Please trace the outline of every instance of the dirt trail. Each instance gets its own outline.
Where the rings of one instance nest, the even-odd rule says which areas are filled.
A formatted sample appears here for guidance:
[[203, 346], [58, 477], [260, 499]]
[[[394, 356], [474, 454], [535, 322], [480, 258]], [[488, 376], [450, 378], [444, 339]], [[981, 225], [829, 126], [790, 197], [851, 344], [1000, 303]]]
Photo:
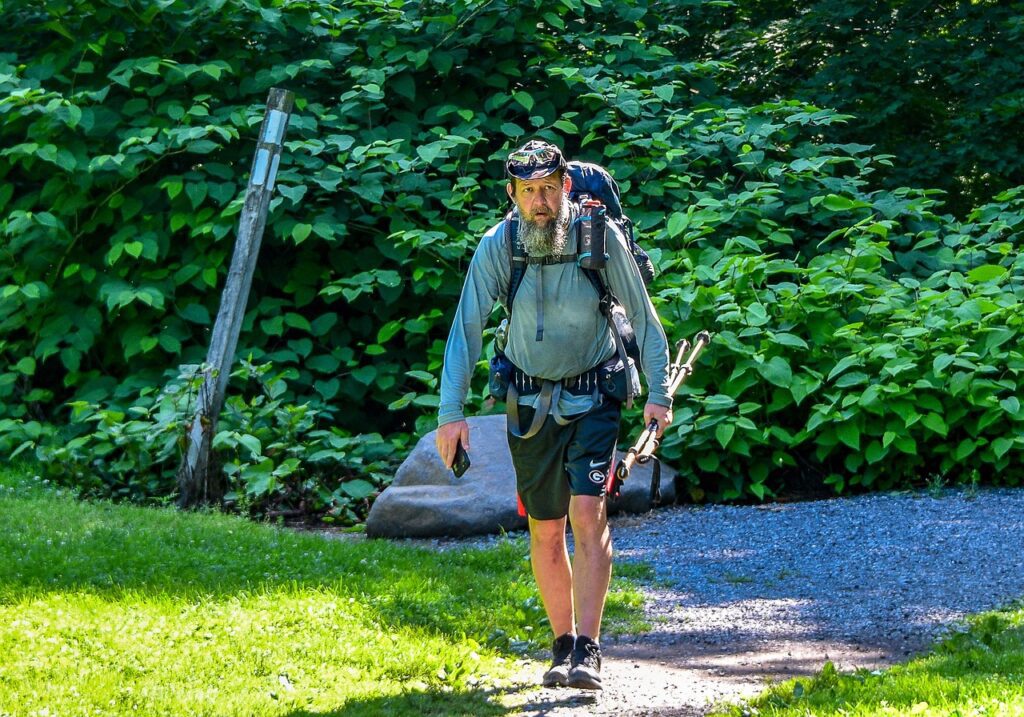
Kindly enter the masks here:
[[665, 509], [646, 516], [612, 521], [616, 560], [639, 560], [655, 568], [653, 586], [646, 587], [646, 613], [653, 630], [641, 635], [602, 639], [604, 690], [597, 694], [571, 689], [537, 689], [544, 663], [525, 663], [515, 683], [500, 698], [522, 716], [580, 717], [584, 715], [671, 716], [704, 715], [716, 701], [734, 702], [759, 693], [769, 682], [815, 674], [829, 660], [841, 671], [886, 667], [927, 649], [937, 637], [960, 625], [966, 615], [1004, 606], [1024, 596], [1024, 489], [952, 490], [939, 494], [895, 493], [780, 505]]

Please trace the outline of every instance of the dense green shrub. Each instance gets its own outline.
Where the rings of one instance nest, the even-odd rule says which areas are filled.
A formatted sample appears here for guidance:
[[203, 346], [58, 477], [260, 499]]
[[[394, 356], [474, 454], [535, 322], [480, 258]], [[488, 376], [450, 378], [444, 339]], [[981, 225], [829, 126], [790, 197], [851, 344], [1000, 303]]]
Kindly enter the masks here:
[[[107, 491], [124, 491], [132, 460], [140, 459], [136, 490], [172, 491], [173, 435], [189, 417], [152, 408], [161, 388], [204, 359], [267, 89], [281, 85], [297, 97], [238, 354], [286, 379], [254, 405], [246, 367], [232, 383], [217, 445], [239, 498], [273, 506], [312, 500], [321, 509], [350, 508], [381, 481], [343, 487], [369, 465], [401, 457], [409, 437], [431, 428], [443, 345], [472, 246], [504, 208], [501, 160], [508, 148], [534, 133], [561, 142], [572, 155], [608, 165], [663, 274], [651, 291], [673, 338], [706, 328], [720, 333], [689, 390], [705, 400], [666, 440], [665, 455], [684, 460], [695, 495], [732, 498], [766, 495], [797, 473], [834, 484], [879, 483], [871, 468], [899, 457], [892, 475], [900, 483], [928, 471], [952, 472], [945, 455], [898, 457], [897, 437], [918, 440], [919, 421], [908, 420], [895, 438], [844, 402], [868, 389], [891, 356], [925, 360], [966, 341], [954, 311], [990, 295], [1010, 312], [1019, 298], [1019, 268], [1000, 247], [1014, 247], [1022, 210], [1013, 194], [959, 225], [927, 190], [879, 191], [873, 176], [891, 163], [866, 145], [824, 141], [829, 129], [862, 121], [790, 99], [741, 107], [722, 93], [736, 69], [677, 50], [685, 33], [671, 4], [486, 0], [408, 4], [376, 0], [336, 7], [315, 2], [47, 0], [5, 3], [1, 19], [12, 32], [0, 60], [0, 229], [8, 245], [0, 269], [0, 394], [3, 442], [78, 471], [87, 447], [109, 445], [114, 428], [126, 442], [93, 471]], [[952, 439], [994, 442], [1000, 426], [938, 410]], [[902, 380], [935, 381], [946, 366], [918, 375], [902, 369], [884, 385], [925, 393]], [[964, 395], [941, 381], [927, 390], [959, 409]], [[974, 389], [967, 390], [984, 408], [1011, 388]], [[114, 427], [134, 404], [146, 411], [132, 429]], [[989, 464], [995, 468], [1018, 447], [1000, 443]], [[930, 334], [885, 338], [894, 325]], [[368, 455], [350, 438], [377, 434]], [[311, 458], [332, 450], [329, 476]], [[834, 371], [846, 354], [861, 356], [862, 364]], [[866, 456], [856, 462], [852, 425]], [[978, 326], [1002, 320], [983, 309]], [[1015, 333], [991, 349], [1013, 350]], [[1016, 380], [1012, 360], [998, 380]], [[483, 409], [482, 396], [474, 392], [469, 408]]]
[[700, 266], [680, 290], [693, 311], [689, 324], [713, 317], [720, 331], [687, 393], [700, 401], [686, 402], [678, 412], [684, 424], [670, 433], [662, 454], [678, 461], [693, 498], [767, 496], [782, 488], [832, 487], [883, 489], [931, 482], [1020, 484], [1023, 416], [1020, 399], [1024, 354], [1021, 350], [1024, 265], [1002, 221], [1011, 206], [1014, 224], [1024, 224], [1024, 198], [1018, 190], [972, 214], [973, 222], [918, 234], [918, 245], [940, 242], [949, 256], [947, 267], [921, 280], [906, 274], [893, 278], [880, 270], [894, 259], [890, 222], [860, 221], [831, 240], [844, 246], [803, 264], [750, 251], [738, 243], [704, 250], [696, 259]]
[[949, 204], [960, 216], [999, 192], [1024, 182], [1024, 149], [1019, 129], [1024, 110], [1024, 59], [1018, 49], [1024, 39], [1024, 3], [1014, 0], [975, 0], [971, 2], [935, 2], [931, 0], [880, 0], [868, 3], [825, 0], [795, 3], [784, 0], [672, 3], [673, 20], [689, 31], [666, 44], [677, 55], [728, 61], [738, 69], [725, 79], [729, 94], [742, 105], [777, 99], [797, 99], [857, 116], [857, 122], [831, 126], [825, 135], [829, 141], [868, 144], [897, 158], [881, 175], [884, 187], [916, 186], [946, 190]]
[[[229, 396], [212, 444], [221, 467], [235, 488], [225, 498], [226, 505], [263, 517], [315, 517], [324, 521], [351, 524], [364, 518], [372, 499], [389, 480], [396, 466], [393, 457], [400, 446], [375, 434], [354, 435], [339, 428], [317, 428], [319, 411], [308, 404], [295, 405], [282, 400], [290, 372], [274, 372], [270, 363], [257, 366], [245, 359], [233, 377], [245, 380], [243, 393]], [[59, 429], [39, 422], [0, 418], [0, 451], [12, 458], [33, 450], [47, 476], [88, 496], [112, 497], [139, 502], [162, 502], [177, 489], [176, 478], [188, 425], [193, 420], [196, 398], [204, 376], [197, 366], [184, 366], [181, 375], [160, 389], [144, 389], [126, 412], [83, 401], [73, 401], [71, 423]]]

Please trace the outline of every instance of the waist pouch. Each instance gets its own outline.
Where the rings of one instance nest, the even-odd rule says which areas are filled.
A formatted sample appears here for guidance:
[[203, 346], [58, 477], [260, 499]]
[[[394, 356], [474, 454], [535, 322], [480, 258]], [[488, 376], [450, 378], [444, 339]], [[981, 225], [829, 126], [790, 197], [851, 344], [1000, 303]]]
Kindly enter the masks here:
[[603, 364], [598, 369], [598, 388], [602, 393], [610, 398], [620, 402], [625, 402], [630, 396], [639, 394], [638, 376], [632, 359], [627, 359], [626, 365], [617, 355]]
[[497, 354], [490, 359], [489, 382], [489, 393], [494, 399], [502, 401], [506, 400], [509, 386], [513, 379], [513, 375], [517, 368], [502, 354]]

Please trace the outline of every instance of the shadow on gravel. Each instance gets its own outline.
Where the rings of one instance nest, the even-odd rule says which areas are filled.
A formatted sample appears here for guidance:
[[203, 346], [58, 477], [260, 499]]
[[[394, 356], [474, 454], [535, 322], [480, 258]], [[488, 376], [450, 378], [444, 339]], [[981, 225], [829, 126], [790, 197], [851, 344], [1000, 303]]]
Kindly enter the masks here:
[[[1024, 490], [1002, 489], [970, 492], [951, 490], [940, 495], [880, 494], [853, 498], [758, 506], [675, 507], [653, 513], [640, 520], [612, 522], [617, 560], [637, 561], [654, 567], [656, 577], [648, 589], [654, 628], [633, 647], [638, 657], [654, 659], [666, 652], [699, 661], [710, 656], [742, 657], [745, 653], [778, 652], [785, 656], [792, 645], [794, 665], [802, 655], [841, 653], [855, 665], [900, 660], [923, 650], [968, 614], [999, 607], [1024, 595], [1024, 566], [1018, 558], [1024, 541]], [[645, 655], [639, 645], [651, 647]]]

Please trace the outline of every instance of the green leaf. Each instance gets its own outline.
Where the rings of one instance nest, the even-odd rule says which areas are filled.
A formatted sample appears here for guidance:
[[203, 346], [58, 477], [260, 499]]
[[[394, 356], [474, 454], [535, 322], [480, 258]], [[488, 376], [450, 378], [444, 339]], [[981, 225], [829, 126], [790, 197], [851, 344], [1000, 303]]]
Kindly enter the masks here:
[[207, 195], [208, 188], [206, 182], [190, 181], [185, 187], [185, 191], [194, 210], [198, 208]]
[[951, 354], [939, 354], [933, 361], [933, 371], [936, 375], [940, 375], [947, 367], [953, 363], [956, 357]]
[[300, 223], [293, 227], [291, 235], [297, 245], [300, 244], [309, 237], [312, 231], [312, 224]]
[[550, 25], [560, 30], [565, 30], [565, 23], [558, 15], [552, 12], [543, 13], [544, 20]]
[[343, 482], [340, 490], [350, 497], [357, 500], [361, 500], [371, 497], [376, 491], [376, 487], [368, 481], [361, 479], [354, 479]]
[[284, 317], [278, 316], [260, 322], [261, 331], [270, 336], [279, 336], [284, 334]]
[[844, 371], [852, 366], [863, 366], [863, 359], [857, 355], [848, 355], [841, 359], [830, 372], [828, 375], [827, 380], [832, 381], [833, 379]]
[[685, 230], [689, 223], [690, 217], [687, 213], [677, 212], [669, 216], [667, 225], [667, 229], [670, 237], [678, 236], [681, 232]]
[[285, 323], [290, 327], [302, 330], [306, 332], [311, 332], [312, 328], [308, 320], [303, 315], [293, 312], [289, 312], [284, 315]]
[[385, 343], [399, 332], [402, 328], [402, 323], [398, 321], [390, 321], [380, 328], [377, 335], [377, 343], [381, 344]]
[[992, 443], [993, 452], [994, 452], [997, 458], [1001, 458], [1013, 447], [1014, 441], [1013, 439], [1005, 437], [1000, 437], [995, 439]]
[[1020, 401], [1016, 396], [1012, 396], [1000, 401], [1000, 406], [1009, 414], [1015, 417], [1020, 413], [1021, 407]]
[[352, 375], [356, 380], [365, 385], [369, 385], [373, 382], [377, 375], [377, 370], [375, 366], [370, 365], [360, 367], [352, 371]]
[[809, 348], [808, 343], [803, 339], [790, 333], [780, 332], [774, 334], [774, 340], [781, 345], [805, 349]]
[[836, 426], [836, 432], [839, 439], [845, 444], [855, 450], [860, 450], [860, 437], [861, 433], [859, 428], [855, 421], [851, 419]]
[[305, 362], [305, 366], [310, 370], [325, 374], [330, 374], [338, 370], [340, 363], [340, 359], [330, 354], [320, 354], [310, 358]]
[[716, 411], [725, 411], [735, 406], [737, 402], [732, 397], [724, 394], [714, 394], [705, 399], [704, 404], [705, 411], [711, 412]]
[[238, 442], [249, 450], [251, 455], [250, 459], [259, 459], [262, 455], [262, 445], [260, 441], [257, 437], [250, 434], [240, 434], [238, 437]]
[[322, 381], [316, 381], [314, 384], [314, 388], [324, 399], [328, 401], [334, 398], [338, 393], [342, 383], [336, 378]]
[[984, 265], [971, 270], [967, 275], [967, 280], [972, 283], [976, 284], [994, 280], [1003, 276], [1007, 273], [1007, 269], [1000, 265]]
[[30, 357], [23, 357], [14, 366], [15, 370], [25, 375], [30, 376], [34, 375], [37, 367], [35, 358]]
[[766, 380], [775, 385], [784, 388], [789, 388], [793, 380], [792, 371], [788, 363], [782, 357], [776, 356], [771, 359], [766, 363], [756, 365], [757, 370]]
[[735, 425], [731, 423], [721, 423], [716, 427], [715, 436], [719, 443], [724, 448], [726, 448], [731, 440], [735, 432]]
[[425, 383], [428, 387], [432, 387], [436, 385], [437, 380], [435, 376], [429, 372], [417, 370], [406, 371], [406, 375], [417, 379]]
[[212, 323], [210, 313], [204, 305], [197, 303], [187, 305], [183, 308], [179, 310], [179, 315], [187, 321], [203, 325], [208, 325]]
[[921, 423], [928, 428], [944, 437], [948, 436], [948, 427], [946, 423], [940, 415], [933, 412], [929, 412], [921, 418]]
[[510, 137], [517, 138], [524, 134], [524, 130], [515, 123], [507, 122], [502, 124], [500, 129], [502, 133]]
[[558, 119], [553, 125], [553, 127], [569, 135], [575, 135], [579, 133], [578, 127], [570, 121], [565, 119]]
[[513, 94], [513, 99], [527, 110], [528, 112], [531, 111], [534, 105], [534, 99], [530, 94], [524, 91], [518, 91]]
[[875, 440], [869, 444], [865, 452], [865, 456], [869, 464], [876, 463], [886, 456], [888, 452], [887, 450], [879, 441]]
[[849, 198], [834, 194], [829, 194], [822, 200], [821, 204], [828, 210], [837, 212], [842, 211], [846, 211], [852, 209], [860, 204]]
[[815, 391], [820, 387], [820, 381], [803, 375], [796, 375], [790, 387], [790, 390], [797, 404], [801, 404], [806, 397]]
[[957, 447], [954, 453], [955, 460], [960, 461], [964, 460], [974, 453], [978, 445], [973, 439], [963, 439]]

